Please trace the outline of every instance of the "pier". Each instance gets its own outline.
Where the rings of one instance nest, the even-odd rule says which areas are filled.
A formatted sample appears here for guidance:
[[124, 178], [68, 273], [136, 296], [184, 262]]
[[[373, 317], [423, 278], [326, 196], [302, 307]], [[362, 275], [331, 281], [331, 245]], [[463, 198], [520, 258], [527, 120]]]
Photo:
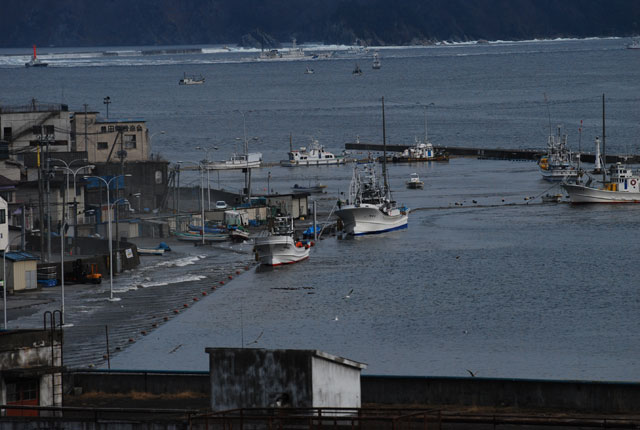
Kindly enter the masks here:
[[[480, 159], [516, 160], [533, 161], [537, 161], [547, 153], [543, 150], [523, 149], [493, 148], [463, 147], [453, 146], [434, 146], [435, 151], [445, 152], [452, 156], [467, 157], [476, 157]], [[345, 149], [349, 150], [364, 151], [376, 151], [381, 152], [385, 150], [383, 144], [358, 143], [345, 143]], [[625, 163], [636, 164], [640, 163], [640, 155], [628, 155], [606, 154], [606, 163], [627, 162]], [[386, 152], [401, 152], [414, 145], [386, 145]], [[592, 153], [583, 153], [579, 156], [582, 162], [590, 163], [594, 163], [596, 156]]]

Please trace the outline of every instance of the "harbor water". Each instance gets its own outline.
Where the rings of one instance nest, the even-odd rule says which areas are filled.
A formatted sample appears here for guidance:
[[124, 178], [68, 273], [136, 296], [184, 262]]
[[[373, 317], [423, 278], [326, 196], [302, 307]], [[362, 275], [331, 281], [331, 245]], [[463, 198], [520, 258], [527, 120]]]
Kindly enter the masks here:
[[[412, 209], [407, 230], [378, 236], [339, 240], [331, 235], [319, 241], [306, 262], [270, 270], [251, 268], [111, 358], [111, 368], [207, 370], [206, 346], [319, 349], [369, 364], [367, 374], [468, 376], [468, 370], [486, 377], [638, 381], [640, 374], [638, 266], [638, 206], [572, 206], [568, 204], [541, 204], [538, 195], [560, 191], [541, 179], [535, 163], [457, 158], [449, 162], [388, 166], [394, 199]], [[171, 160], [197, 161], [205, 157], [196, 147], [219, 147], [208, 154], [221, 160], [242, 149], [245, 126], [252, 150], [262, 152], [267, 163], [285, 159], [291, 133], [294, 147], [307, 145], [313, 137], [335, 154], [354, 141], [382, 142], [380, 97], [385, 96], [388, 144], [408, 144], [424, 133], [424, 105], [427, 109], [429, 137], [435, 145], [544, 149], [550, 126], [565, 125], [571, 149], [592, 150], [595, 137], [601, 135], [602, 93], [607, 97], [607, 152], [638, 153], [640, 78], [637, 53], [624, 48], [625, 40], [607, 39], [379, 49], [383, 68], [371, 70], [371, 58], [344, 53], [319, 61], [252, 61], [256, 53], [232, 52], [155, 56], [48, 59], [51, 68], [26, 70], [0, 51], [0, 85], [3, 105], [26, 104], [32, 96], [44, 102], [65, 102], [73, 109], [103, 110], [102, 97], [111, 96], [110, 117], [144, 117], [153, 134], [153, 152]], [[348, 188], [353, 165], [294, 169], [269, 166], [253, 172], [253, 192], [289, 192], [293, 184], [326, 183], [328, 193], [315, 198], [325, 213]], [[219, 263], [216, 250], [192, 249], [197, 259], [182, 267], [177, 281], [144, 287], [168, 296], [188, 283], [211, 287], [212, 275], [203, 269]], [[211, 185], [238, 192], [244, 181], [239, 172], [211, 176]], [[205, 85], [186, 87], [176, 84], [184, 72], [205, 75]], [[127, 306], [127, 286], [133, 275], [123, 275], [115, 280], [122, 299], [118, 306]], [[414, 171], [425, 181], [425, 190], [406, 190], [404, 183]], [[169, 276], [176, 267], [157, 265], [153, 275]], [[90, 324], [89, 318], [70, 314], [76, 325]], [[361, 77], [350, 74], [356, 61], [365, 72]], [[316, 70], [313, 75], [303, 74], [309, 64]]]

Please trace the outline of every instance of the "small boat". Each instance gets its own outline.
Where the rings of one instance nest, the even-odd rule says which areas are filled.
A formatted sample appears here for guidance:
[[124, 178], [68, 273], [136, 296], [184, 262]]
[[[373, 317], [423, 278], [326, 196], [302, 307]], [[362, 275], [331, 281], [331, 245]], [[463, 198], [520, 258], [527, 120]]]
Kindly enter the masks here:
[[288, 154], [288, 160], [281, 160], [280, 165], [285, 167], [308, 166], [333, 165], [344, 164], [347, 160], [343, 157], [336, 156], [332, 153], [324, 149], [324, 146], [321, 146], [316, 139], [312, 139], [310, 147], [302, 147], [298, 150], [292, 150], [291, 136], [290, 138], [290, 150]]
[[634, 40], [625, 47], [628, 49], [640, 49], [640, 43], [638, 40]]
[[378, 52], [375, 52], [373, 56], [373, 58], [372, 69], [376, 70], [381, 69], [381, 63], [379, 57]]
[[436, 151], [428, 138], [427, 129], [427, 110], [425, 106], [424, 119], [424, 136], [423, 140], [419, 140], [416, 136], [414, 145], [406, 149], [399, 155], [392, 156], [389, 161], [396, 163], [411, 162], [449, 161], [449, 155], [443, 152]]
[[32, 57], [29, 61], [25, 63], [25, 67], [47, 67], [48, 63], [40, 61], [37, 57], [36, 52], [36, 45], [33, 45], [33, 53]]
[[229, 160], [217, 162], [214, 161], [204, 164], [205, 170], [229, 170], [234, 169], [257, 168], [261, 167], [262, 161], [262, 153], [254, 152], [255, 153], [241, 154], [233, 154]]
[[[186, 232], [175, 232], [174, 234], [178, 240], [182, 241], [197, 242], [202, 242], [203, 240], [202, 231], [188, 231]], [[204, 242], [213, 242], [226, 241], [229, 237], [228, 233], [204, 233]]]
[[557, 203], [561, 202], [563, 195], [564, 194], [559, 193], [557, 194], [545, 194], [542, 198], [542, 202], [545, 203]]
[[339, 218], [346, 234], [356, 236], [370, 234], [376, 234], [408, 228], [408, 209], [404, 207], [398, 207], [396, 203], [392, 198], [387, 178], [386, 159], [386, 142], [384, 108], [384, 97], [382, 103], [383, 133], [383, 146], [384, 150], [383, 163], [383, 173], [384, 181], [381, 186], [375, 175], [375, 165], [366, 165], [362, 174], [358, 169], [358, 164], [354, 168], [353, 175], [349, 190], [349, 198], [345, 206], [339, 200], [338, 209], [335, 213]]
[[314, 74], [314, 69], [313, 69], [309, 67], [307, 67], [304, 73], [307, 74]]
[[205, 79], [202, 75], [197, 76], [193, 75], [188, 77], [185, 73], [182, 79], [179, 80], [179, 85], [195, 85], [204, 84], [205, 80]]
[[424, 183], [419, 177], [417, 173], [411, 173], [410, 178], [406, 183], [407, 188], [412, 189], [423, 189], [424, 187]]
[[229, 229], [229, 235], [232, 241], [237, 242], [244, 242], [244, 241], [249, 239], [250, 235], [250, 233], [248, 230], [241, 226], [234, 226]]
[[294, 238], [294, 230], [293, 219], [289, 216], [280, 216], [270, 220], [271, 225], [268, 236], [255, 237], [254, 242], [254, 251], [256, 255], [256, 259], [261, 264], [271, 266], [275, 266], [295, 263], [307, 259], [309, 256], [311, 243], [299, 241]]
[[321, 194], [326, 192], [327, 185], [319, 183], [314, 184], [316, 185], [303, 186], [296, 183], [292, 188], [292, 193], [304, 193], [317, 194]]
[[358, 64], [356, 62], [354, 70], [352, 72], [353, 75], [359, 76], [363, 74], [363, 73]]
[[578, 170], [574, 164], [572, 154], [567, 145], [567, 134], [561, 135], [561, 126], [557, 126], [557, 136], [549, 134], [547, 148], [547, 154], [541, 158], [538, 163], [540, 171], [544, 179], [550, 181], [562, 181], [568, 179], [575, 179], [578, 175]]

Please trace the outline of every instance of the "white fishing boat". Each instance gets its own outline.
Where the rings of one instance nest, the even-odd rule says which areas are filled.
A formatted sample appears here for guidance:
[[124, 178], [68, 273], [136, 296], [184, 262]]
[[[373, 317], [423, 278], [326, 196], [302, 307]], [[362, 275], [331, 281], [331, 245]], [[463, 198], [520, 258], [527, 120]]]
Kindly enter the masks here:
[[406, 183], [407, 188], [412, 189], [420, 189], [424, 188], [424, 181], [420, 180], [419, 175], [416, 173], [411, 173], [410, 178]]
[[164, 255], [165, 251], [165, 249], [159, 248], [143, 248], [139, 247], [138, 246], [137, 251], [139, 255], [152, 255], [157, 256]]
[[561, 135], [561, 126], [557, 126], [557, 136], [550, 134], [548, 138], [547, 149], [547, 154], [540, 159], [538, 163], [540, 171], [544, 179], [550, 181], [563, 181], [569, 179], [575, 179], [579, 173], [573, 160], [573, 156], [567, 145], [567, 134]]
[[638, 40], [634, 40], [626, 46], [628, 50], [629, 49], [640, 49], [640, 43]]
[[449, 161], [449, 155], [443, 152], [435, 150], [433, 145], [429, 140], [427, 132], [427, 110], [425, 106], [424, 117], [424, 138], [421, 140], [416, 136], [414, 145], [405, 149], [400, 155], [395, 155], [390, 158], [390, 161], [398, 163], [409, 162]]
[[[195, 242], [203, 242], [202, 230], [199, 231], [175, 232], [174, 234], [178, 240], [182, 241]], [[204, 242], [213, 242], [226, 241], [229, 237], [228, 233], [204, 233]]]
[[383, 175], [384, 181], [382, 186], [375, 175], [375, 165], [365, 165], [364, 170], [360, 172], [357, 164], [354, 168], [353, 175], [349, 190], [349, 197], [345, 205], [340, 202], [336, 214], [339, 218], [346, 234], [355, 236], [362, 235], [383, 233], [408, 228], [408, 208], [398, 207], [392, 198], [390, 189], [388, 184], [386, 164], [386, 136], [384, 114], [384, 99], [382, 99], [383, 119], [383, 145], [385, 154], [383, 160]]
[[313, 68], [307, 67], [304, 73], [307, 74], [314, 74], [314, 70]]
[[298, 47], [295, 38], [292, 41], [292, 46], [291, 48], [280, 51], [276, 49], [272, 49], [267, 51], [262, 51], [258, 57], [259, 60], [294, 59], [301, 59], [307, 57], [303, 49]]
[[618, 162], [610, 167], [608, 174], [608, 179], [605, 171], [603, 180], [596, 186], [592, 186], [593, 178], [589, 177], [589, 179], [585, 184], [575, 183], [563, 183], [562, 186], [569, 196], [571, 203], [640, 203], [640, 176], [622, 163]]
[[25, 67], [47, 67], [49, 63], [43, 62], [37, 58], [36, 49], [36, 45], [33, 45], [33, 53], [32, 57], [29, 61], [25, 63]]
[[294, 237], [294, 230], [293, 219], [287, 216], [275, 217], [272, 221], [268, 236], [259, 236], [254, 239], [254, 250], [257, 261], [264, 265], [275, 266], [295, 263], [307, 259], [310, 251], [310, 244], [297, 241]]
[[233, 169], [256, 168], [261, 167], [262, 161], [262, 153], [256, 152], [255, 153], [241, 154], [233, 154], [229, 160], [221, 161], [214, 161], [204, 164], [205, 169], [210, 170], [229, 170]]
[[347, 161], [344, 157], [336, 156], [332, 153], [324, 149], [324, 146], [320, 145], [316, 139], [312, 139], [311, 143], [309, 147], [302, 147], [298, 150], [293, 150], [292, 148], [291, 137], [290, 139], [290, 150], [288, 154], [288, 160], [283, 160], [279, 163], [285, 167], [308, 166], [335, 165], [343, 164]]
[[381, 69], [381, 63], [379, 57], [378, 52], [375, 52], [373, 56], [373, 58], [372, 69], [376, 70]]
[[203, 84], [205, 83], [205, 79], [202, 75], [196, 76], [195, 75], [187, 76], [186, 73], [183, 76], [183, 78], [179, 80], [179, 85], [198, 85]]

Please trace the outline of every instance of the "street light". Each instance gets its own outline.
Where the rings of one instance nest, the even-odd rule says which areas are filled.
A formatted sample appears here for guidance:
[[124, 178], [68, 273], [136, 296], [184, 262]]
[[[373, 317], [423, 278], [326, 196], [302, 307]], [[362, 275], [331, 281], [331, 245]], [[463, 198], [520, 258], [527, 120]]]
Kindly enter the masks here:
[[216, 146], [205, 148], [198, 146], [197, 145], [196, 149], [205, 151], [205, 161], [207, 165], [207, 186], [208, 210], [211, 210], [210, 187], [210, 170], [208, 165], [209, 163], [209, 159], [208, 157], [209, 151], [218, 149], [218, 147]]
[[112, 225], [111, 214], [111, 207], [109, 193], [109, 189], [110, 183], [118, 178], [123, 177], [129, 177], [133, 175], [129, 174], [125, 174], [123, 175], [118, 175], [113, 177], [107, 181], [103, 177], [97, 176], [84, 176], [85, 179], [96, 178], [102, 181], [106, 186], [108, 213], [108, 217], [109, 257], [110, 279], [110, 294], [109, 301], [119, 301], [121, 298], [113, 298], [113, 262], [112, 239], [112, 230], [111, 223]]
[[421, 103], [417, 103], [418, 105], [423, 107], [424, 109], [424, 143], [427, 143], [428, 138], [427, 137], [427, 111], [428, 107], [434, 106], [435, 104], [436, 103], [432, 102], [426, 105], [422, 105]]
[[165, 134], [165, 132], [166, 131], [162, 130], [158, 132], [156, 132], [154, 133], [149, 136], [149, 140], [148, 144], [149, 148], [153, 148], [152, 145], [152, 141], [153, 137], [157, 135], [158, 134]]
[[3, 293], [4, 315], [4, 330], [7, 330], [8, 326], [7, 325], [7, 290], [6, 261], [6, 255], [13, 241], [22, 237], [17, 235], [13, 240], [9, 240], [7, 245], [3, 251]]
[[68, 163], [61, 159], [55, 158], [51, 158], [50, 161], [55, 161], [63, 163], [65, 167], [61, 166], [54, 166], [54, 170], [66, 170], [66, 180], [65, 199], [68, 204], [69, 202], [68, 196], [69, 182], [69, 173], [73, 174], [74, 182], [74, 202], [76, 198], [76, 176], [79, 171], [86, 168], [93, 168], [96, 166], [92, 164], [82, 166], [75, 170], [71, 169], [71, 165], [75, 162], [79, 161], [86, 162], [89, 160], [85, 159], [79, 159], [73, 160]]
[[111, 102], [111, 100], [109, 96], [106, 96], [103, 100], [103, 104], [107, 105], [106, 106], [106, 112], [107, 120], [109, 117], [109, 105]]
[[177, 164], [179, 165], [184, 163], [188, 163], [192, 164], [197, 165], [200, 172], [200, 176], [201, 182], [200, 180], [201, 196], [201, 202], [200, 207], [201, 205], [202, 239], [202, 245], [205, 245], [205, 221], [204, 206], [204, 202], [203, 173], [203, 164], [189, 161], [178, 161]]

